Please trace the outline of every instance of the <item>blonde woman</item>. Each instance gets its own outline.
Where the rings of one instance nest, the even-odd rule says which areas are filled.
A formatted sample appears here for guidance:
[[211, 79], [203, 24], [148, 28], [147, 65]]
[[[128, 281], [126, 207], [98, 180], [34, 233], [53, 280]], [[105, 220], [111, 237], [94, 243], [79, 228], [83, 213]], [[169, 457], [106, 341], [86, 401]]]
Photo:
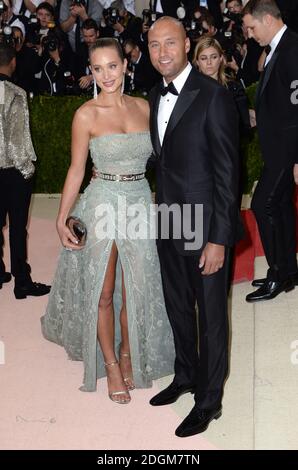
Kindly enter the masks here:
[[211, 37], [202, 36], [197, 43], [194, 53], [193, 64], [200, 72], [214, 79], [229, 90], [231, 92], [238, 110], [240, 121], [240, 125], [242, 132], [252, 127], [251, 125], [247, 98], [244, 89], [241, 84], [241, 83], [234, 80], [226, 73], [226, 61], [222, 47], [217, 40]]

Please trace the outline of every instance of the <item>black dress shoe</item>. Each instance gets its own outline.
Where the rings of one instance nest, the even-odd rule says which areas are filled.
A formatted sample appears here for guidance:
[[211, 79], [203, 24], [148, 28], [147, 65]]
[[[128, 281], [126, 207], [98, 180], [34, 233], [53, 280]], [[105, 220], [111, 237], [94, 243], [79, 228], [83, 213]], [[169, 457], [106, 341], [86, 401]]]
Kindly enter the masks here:
[[11, 274], [7, 272], [3, 272], [5, 273], [0, 274], [0, 289], [2, 288], [2, 284], [5, 283], [6, 283], [10, 282], [11, 278]]
[[[255, 287], [259, 287], [263, 285], [266, 282], [267, 278], [259, 278], [261, 279], [256, 279], [252, 281], [251, 285]], [[289, 276], [293, 283], [293, 284], [298, 286], [298, 274], [294, 274], [296, 275], [291, 275]]]
[[267, 280], [263, 283], [261, 287], [254, 292], [246, 296], [246, 302], [253, 302], [266, 300], [270, 300], [276, 297], [282, 292], [288, 292], [294, 289], [295, 287], [291, 279], [283, 281], [273, 281]]
[[181, 437], [186, 437], [194, 435], [200, 433], [204, 432], [208, 427], [210, 422], [214, 419], [219, 419], [222, 414], [222, 408], [221, 406], [215, 409], [208, 410], [204, 409], [199, 409], [196, 404], [189, 414], [184, 420], [178, 427], [175, 432], [176, 436]]
[[156, 395], [152, 398], [151, 399], [149, 403], [153, 406], [160, 406], [170, 404], [176, 402], [178, 398], [182, 395], [186, 393], [195, 393], [195, 386], [191, 385], [177, 386], [173, 381], [168, 387]]
[[33, 282], [31, 281], [32, 282], [22, 285], [16, 285], [14, 289], [15, 298], [18, 299], [23, 299], [27, 297], [28, 296], [42, 296], [47, 294], [50, 292], [51, 286], [40, 283]]
[[259, 278], [261, 279], [256, 279], [252, 281], [251, 285], [254, 287], [259, 287], [261, 286], [266, 282], [267, 278]]

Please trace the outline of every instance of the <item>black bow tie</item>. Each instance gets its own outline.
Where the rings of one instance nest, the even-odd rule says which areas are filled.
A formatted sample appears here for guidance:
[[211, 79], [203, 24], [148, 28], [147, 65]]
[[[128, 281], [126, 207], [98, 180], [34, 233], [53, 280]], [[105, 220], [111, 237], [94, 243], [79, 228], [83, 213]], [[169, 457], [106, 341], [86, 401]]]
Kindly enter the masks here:
[[179, 93], [175, 87], [172, 81], [167, 85], [169, 86], [164, 86], [164, 85], [162, 82], [160, 92], [162, 96], [164, 96], [169, 92], [173, 94], [174, 95], [178, 96], [179, 94]]

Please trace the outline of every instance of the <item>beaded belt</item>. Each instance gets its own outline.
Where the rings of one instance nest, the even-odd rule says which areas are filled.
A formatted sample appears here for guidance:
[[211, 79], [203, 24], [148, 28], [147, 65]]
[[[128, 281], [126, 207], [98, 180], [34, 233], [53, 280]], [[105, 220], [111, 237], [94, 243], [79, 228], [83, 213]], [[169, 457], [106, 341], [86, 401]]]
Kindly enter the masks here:
[[141, 180], [145, 178], [145, 173], [136, 174], [126, 175], [114, 175], [105, 173], [97, 172], [97, 177], [101, 179], [111, 181], [118, 181], [116, 182], [124, 181], [136, 181]]

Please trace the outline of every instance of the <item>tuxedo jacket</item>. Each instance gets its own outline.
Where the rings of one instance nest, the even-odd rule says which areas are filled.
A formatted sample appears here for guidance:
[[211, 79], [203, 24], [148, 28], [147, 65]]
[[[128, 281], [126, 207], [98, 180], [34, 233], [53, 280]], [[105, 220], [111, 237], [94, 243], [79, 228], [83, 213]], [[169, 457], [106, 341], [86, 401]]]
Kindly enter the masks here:
[[266, 165], [278, 169], [285, 168], [295, 163], [298, 163], [298, 56], [298, 35], [287, 29], [283, 35], [274, 53], [261, 76], [257, 90], [256, 99], [256, 108], [257, 126], [262, 154], [264, 160]]
[[[156, 203], [169, 205], [174, 204], [190, 204], [193, 209], [195, 204], [203, 204], [203, 248], [207, 241], [232, 247], [236, 240], [236, 229], [238, 218], [237, 200], [238, 184], [238, 123], [237, 112], [230, 92], [212, 79], [203, 75], [193, 68], [178, 98], [168, 123], [162, 146], [159, 139], [157, 118], [160, 99], [160, 84], [152, 90], [150, 97], [151, 114], [150, 121], [150, 128], [154, 154], [149, 161], [150, 166], [154, 165], [156, 169]], [[174, 241], [177, 251], [183, 255], [191, 255], [195, 253], [185, 251], [185, 241], [183, 237]]]

